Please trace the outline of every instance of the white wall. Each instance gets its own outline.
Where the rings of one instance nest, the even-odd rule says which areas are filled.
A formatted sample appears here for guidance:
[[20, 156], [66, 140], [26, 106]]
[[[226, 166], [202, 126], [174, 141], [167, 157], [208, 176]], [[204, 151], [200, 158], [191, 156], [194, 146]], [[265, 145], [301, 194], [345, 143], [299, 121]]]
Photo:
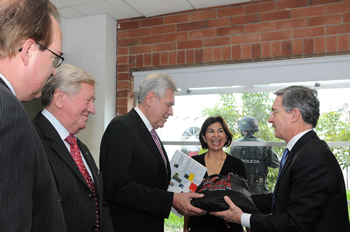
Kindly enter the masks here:
[[66, 19], [62, 18], [61, 25], [63, 36], [63, 51], [65, 60], [64, 64], [71, 64], [85, 70], [94, 76], [98, 84], [96, 87], [96, 98], [95, 105], [96, 111], [95, 115], [90, 115], [89, 120], [85, 129], [79, 132], [78, 136], [89, 148], [94, 157], [97, 165], [99, 166], [99, 152], [101, 139], [104, 131], [111, 119], [115, 116], [116, 108], [116, 61], [117, 23], [116, 19], [106, 14], [99, 14], [101, 15], [87, 16], [78, 18]]

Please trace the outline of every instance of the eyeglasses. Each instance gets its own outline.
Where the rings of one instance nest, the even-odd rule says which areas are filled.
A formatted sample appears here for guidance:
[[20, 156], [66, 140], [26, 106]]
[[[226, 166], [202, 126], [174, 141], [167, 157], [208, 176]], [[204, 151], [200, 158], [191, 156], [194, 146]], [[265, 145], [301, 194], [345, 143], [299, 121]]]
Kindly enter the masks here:
[[[64, 59], [63, 57], [57, 54], [49, 49], [38, 42], [35, 43], [37, 44], [42, 47], [42, 48], [47, 50], [51, 52], [51, 53], [55, 55], [55, 59], [53, 63], [53, 67], [56, 68], [57, 68], [63, 63]], [[19, 52], [21, 52], [23, 48], [21, 48], [20, 47]]]
[[275, 116], [273, 115], [281, 110], [276, 110], [271, 112], [270, 113], [270, 117]]
[[53, 66], [54, 68], [58, 68], [62, 63], [64, 60], [65, 59], [61, 56], [52, 51], [46, 47], [37, 42], [36, 42], [38, 45], [45, 49], [49, 51], [56, 56], [54, 61]]

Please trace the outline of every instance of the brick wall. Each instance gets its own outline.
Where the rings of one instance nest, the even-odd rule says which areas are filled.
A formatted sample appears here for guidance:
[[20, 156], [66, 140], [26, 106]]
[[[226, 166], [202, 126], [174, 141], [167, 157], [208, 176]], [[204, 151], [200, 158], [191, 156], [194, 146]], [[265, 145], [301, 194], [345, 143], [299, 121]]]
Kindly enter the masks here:
[[118, 34], [117, 73], [117, 113], [126, 114], [134, 105], [133, 83], [132, 70], [145, 70], [219, 64], [250, 62], [261, 62], [273, 60], [349, 54], [350, 12], [350, 0], [261, 0], [242, 4], [238, 4], [180, 12], [149, 18], [136, 18], [117, 21], [119, 25]]

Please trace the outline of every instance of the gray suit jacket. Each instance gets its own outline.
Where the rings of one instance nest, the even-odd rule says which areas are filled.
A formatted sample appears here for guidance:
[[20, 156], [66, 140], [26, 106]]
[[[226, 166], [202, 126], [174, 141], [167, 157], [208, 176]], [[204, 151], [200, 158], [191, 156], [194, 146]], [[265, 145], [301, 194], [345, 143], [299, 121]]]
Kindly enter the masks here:
[[62, 210], [58, 200], [58, 194], [50, 167], [39, 138], [24, 107], [0, 78], [0, 203], [2, 212], [0, 215], [0, 231], [42, 232], [45, 231], [56, 232], [66, 231]]
[[[39, 112], [33, 120], [34, 127], [35, 127], [42, 142], [54, 175], [67, 226], [68, 231], [73, 232], [94, 232], [96, 224], [95, 201], [93, 194], [75, 162], [67, 148], [56, 130], [48, 119]], [[100, 210], [100, 232], [110, 232], [114, 231], [107, 205], [103, 201], [102, 175], [99, 171], [91, 154], [87, 146], [77, 139], [78, 145], [85, 160], [91, 171], [94, 182]]]

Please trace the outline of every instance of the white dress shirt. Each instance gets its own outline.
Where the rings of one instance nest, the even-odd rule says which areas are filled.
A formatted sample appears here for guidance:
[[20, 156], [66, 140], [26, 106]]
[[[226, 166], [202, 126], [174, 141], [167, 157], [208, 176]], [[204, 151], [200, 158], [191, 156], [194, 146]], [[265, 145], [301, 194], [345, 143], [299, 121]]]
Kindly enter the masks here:
[[134, 109], [135, 109], [135, 110], [139, 115], [149, 131], [151, 131], [153, 128], [151, 124], [144, 114], [142, 112], [138, 107], [137, 105]]

